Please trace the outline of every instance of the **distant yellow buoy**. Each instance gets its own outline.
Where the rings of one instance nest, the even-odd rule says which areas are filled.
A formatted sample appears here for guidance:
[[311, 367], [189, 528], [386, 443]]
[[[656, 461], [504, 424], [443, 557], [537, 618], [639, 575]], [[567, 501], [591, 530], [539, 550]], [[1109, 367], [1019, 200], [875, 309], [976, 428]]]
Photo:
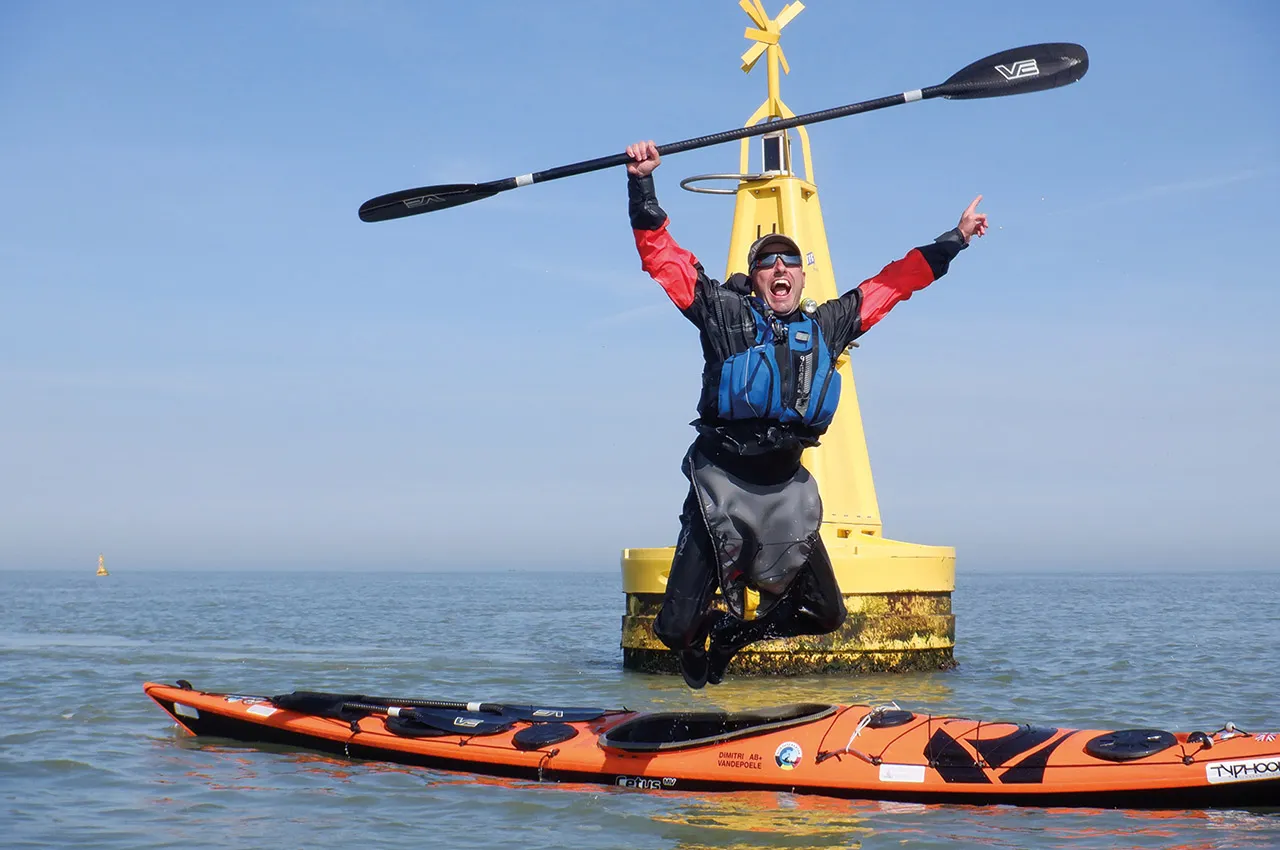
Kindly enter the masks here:
[[99, 576], [108, 576], [110, 575], [105, 566], [104, 557], [101, 553], [98, 559], [98, 565], [96, 575]]

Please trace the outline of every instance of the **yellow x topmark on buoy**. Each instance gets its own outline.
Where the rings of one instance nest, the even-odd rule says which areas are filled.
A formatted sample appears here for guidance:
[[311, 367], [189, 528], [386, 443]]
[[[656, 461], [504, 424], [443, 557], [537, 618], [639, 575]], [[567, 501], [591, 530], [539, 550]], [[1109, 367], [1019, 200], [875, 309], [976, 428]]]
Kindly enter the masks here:
[[742, 56], [742, 71], [749, 72], [761, 56], [768, 52], [771, 60], [779, 62], [784, 73], [789, 73], [789, 66], [779, 44], [780, 31], [805, 8], [801, 2], [788, 3], [775, 19], [770, 19], [765, 11], [761, 0], [739, 0], [739, 4], [758, 28], [747, 28], [743, 36], [756, 42]]

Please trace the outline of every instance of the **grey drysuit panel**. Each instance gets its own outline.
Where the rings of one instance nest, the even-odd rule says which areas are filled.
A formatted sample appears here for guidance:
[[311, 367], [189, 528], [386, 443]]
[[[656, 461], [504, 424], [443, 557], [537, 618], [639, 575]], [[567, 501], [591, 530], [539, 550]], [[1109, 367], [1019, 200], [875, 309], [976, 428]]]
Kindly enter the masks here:
[[801, 464], [790, 478], [775, 484], [763, 485], [746, 481], [717, 466], [691, 446], [684, 460], [684, 469], [697, 495], [701, 514], [713, 544], [720, 577], [721, 590], [730, 613], [741, 619], [745, 618], [744, 593], [748, 587], [761, 594], [757, 617], [766, 615], [805, 564], [814, 548], [822, 514], [821, 500], [815, 479]]

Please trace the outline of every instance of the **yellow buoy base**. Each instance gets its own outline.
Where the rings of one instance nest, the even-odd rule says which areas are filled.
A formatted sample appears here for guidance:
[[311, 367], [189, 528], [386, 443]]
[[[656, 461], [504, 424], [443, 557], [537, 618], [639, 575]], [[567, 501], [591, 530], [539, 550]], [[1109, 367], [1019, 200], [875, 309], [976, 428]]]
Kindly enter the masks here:
[[[730, 673], [748, 675], [937, 670], [954, 667], [955, 622], [950, 605], [954, 586], [954, 549], [868, 537], [829, 540], [828, 548], [849, 615], [841, 628], [831, 634], [761, 641], [740, 652], [728, 668]], [[621, 643], [625, 668], [647, 672], [677, 673], [676, 655], [657, 639], [651, 627], [662, 603], [674, 548], [625, 548], [622, 557], [623, 590], [626, 596]], [[723, 603], [717, 594], [714, 605], [724, 611]]]

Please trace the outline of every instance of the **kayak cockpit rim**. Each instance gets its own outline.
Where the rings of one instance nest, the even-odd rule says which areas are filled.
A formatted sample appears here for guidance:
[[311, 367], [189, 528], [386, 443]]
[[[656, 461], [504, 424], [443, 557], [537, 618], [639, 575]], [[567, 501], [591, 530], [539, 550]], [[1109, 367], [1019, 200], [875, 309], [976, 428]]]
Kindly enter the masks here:
[[644, 714], [623, 722], [600, 735], [599, 742], [604, 749], [631, 752], [665, 752], [707, 746], [743, 737], [752, 736], [809, 723], [833, 715], [840, 707], [828, 704], [801, 703], [741, 712], [706, 711], [702, 712], [667, 712]]

